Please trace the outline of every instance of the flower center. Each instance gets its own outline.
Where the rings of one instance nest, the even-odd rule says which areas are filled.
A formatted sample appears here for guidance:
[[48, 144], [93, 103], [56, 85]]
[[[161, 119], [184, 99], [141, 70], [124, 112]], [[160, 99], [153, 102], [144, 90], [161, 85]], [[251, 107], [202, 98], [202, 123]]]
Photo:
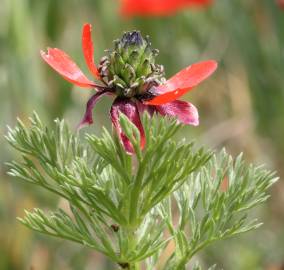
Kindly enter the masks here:
[[164, 75], [164, 71], [163, 66], [155, 63], [155, 59], [158, 54], [158, 50], [152, 48], [149, 39], [149, 37], [143, 38], [139, 31], [132, 31], [123, 33], [122, 38], [114, 41], [114, 48], [108, 51], [108, 54], [101, 59], [99, 66], [99, 71], [102, 78], [108, 85], [111, 88], [115, 91], [117, 95], [127, 97], [132, 97], [146, 93], [152, 86], [160, 83]]

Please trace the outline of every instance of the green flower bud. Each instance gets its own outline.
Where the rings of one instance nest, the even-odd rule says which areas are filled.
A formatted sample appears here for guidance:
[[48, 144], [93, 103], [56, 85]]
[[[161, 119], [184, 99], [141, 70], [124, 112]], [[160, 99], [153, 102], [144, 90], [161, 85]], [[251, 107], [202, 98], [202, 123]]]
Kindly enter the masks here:
[[143, 38], [140, 32], [137, 31], [125, 32], [120, 40], [114, 40], [114, 49], [108, 51], [108, 55], [103, 57], [100, 62], [99, 71], [102, 78], [108, 85], [111, 88], [120, 96], [132, 97], [147, 92], [149, 88], [162, 82], [164, 75], [164, 70], [162, 66], [155, 63], [155, 59], [158, 54], [158, 50], [151, 48], [151, 44], [148, 37]]

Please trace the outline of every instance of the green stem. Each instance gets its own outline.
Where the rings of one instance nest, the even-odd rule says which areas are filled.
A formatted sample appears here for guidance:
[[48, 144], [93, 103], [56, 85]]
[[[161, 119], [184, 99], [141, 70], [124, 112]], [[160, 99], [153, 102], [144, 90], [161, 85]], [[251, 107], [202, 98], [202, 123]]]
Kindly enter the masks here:
[[140, 270], [140, 264], [138, 263], [133, 263], [135, 264], [131, 264], [129, 267], [129, 270]]
[[[132, 230], [128, 230], [128, 246], [130, 251], [135, 250], [137, 245], [136, 229]], [[129, 266], [129, 270], [140, 270], [140, 263], [138, 262], [134, 262], [136, 263], [131, 263]]]
[[216, 239], [210, 239], [208, 240], [203, 242], [196, 247], [192, 250], [187, 252], [187, 253], [179, 262], [176, 269], [179, 270], [184, 270], [186, 265], [194, 255], [200, 250], [204, 248], [209, 245], [209, 244], [215, 240]]
[[140, 262], [130, 262], [130, 260], [128, 260], [128, 255], [135, 251], [137, 247], [137, 240], [136, 233], [136, 229], [122, 228], [120, 229], [125, 231], [124, 236], [127, 239], [124, 243], [128, 246], [125, 246], [125, 248], [121, 248], [121, 261], [122, 261], [120, 265], [121, 267], [121, 269], [130, 270], [140, 270]]

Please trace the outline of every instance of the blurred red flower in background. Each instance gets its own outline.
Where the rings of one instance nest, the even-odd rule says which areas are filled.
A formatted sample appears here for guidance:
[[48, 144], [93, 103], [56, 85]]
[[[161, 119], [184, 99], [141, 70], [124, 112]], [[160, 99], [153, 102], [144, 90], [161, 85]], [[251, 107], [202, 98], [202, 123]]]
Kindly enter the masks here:
[[277, 5], [282, 9], [284, 10], [284, 0], [276, 0]]
[[121, 14], [128, 17], [133, 16], [162, 16], [171, 15], [180, 10], [189, 7], [204, 7], [210, 5], [214, 0], [121, 0]]

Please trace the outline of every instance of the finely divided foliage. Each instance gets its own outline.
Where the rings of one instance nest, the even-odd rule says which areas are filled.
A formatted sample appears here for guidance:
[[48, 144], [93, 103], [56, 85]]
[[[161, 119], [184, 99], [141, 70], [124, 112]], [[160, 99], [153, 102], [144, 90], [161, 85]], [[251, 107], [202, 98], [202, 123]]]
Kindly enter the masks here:
[[[176, 142], [172, 138], [181, 127], [176, 121], [154, 117], [150, 118], [146, 113], [142, 118], [147, 144], [143, 151], [140, 147], [140, 133], [136, 126], [129, 121], [127, 117], [121, 114], [120, 121], [123, 131], [130, 140], [136, 155], [131, 156], [126, 153], [118, 138], [112, 136], [105, 128], [100, 137], [88, 133], [83, 140], [72, 134], [64, 121], [55, 120], [55, 128], [49, 129], [42, 124], [35, 112], [31, 119], [31, 125], [27, 128], [19, 119], [16, 127], [8, 131], [7, 140], [22, 156], [22, 161], [14, 161], [8, 164], [10, 168], [9, 174], [25, 181], [42, 187], [66, 199], [70, 206], [70, 211], [60, 209], [54, 212], [46, 213], [39, 209], [26, 213], [26, 217], [18, 219], [29, 228], [47, 234], [80, 243], [104, 254], [123, 268], [140, 269], [142, 261], [149, 270], [156, 269], [156, 265], [163, 250], [171, 241], [175, 241], [175, 250], [162, 269], [185, 269], [186, 265], [198, 251], [217, 240], [224, 239], [259, 227], [260, 223], [250, 219], [247, 210], [263, 202], [268, 198], [266, 191], [277, 179], [274, 174], [260, 167], [248, 166], [243, 162], [241, 155], [234, 160], [224, 151], [214, 154], [203, 149], [196, 149], [193, 144], [184, 141]], [[201, 269], [196, 265], [194, 269]]]

